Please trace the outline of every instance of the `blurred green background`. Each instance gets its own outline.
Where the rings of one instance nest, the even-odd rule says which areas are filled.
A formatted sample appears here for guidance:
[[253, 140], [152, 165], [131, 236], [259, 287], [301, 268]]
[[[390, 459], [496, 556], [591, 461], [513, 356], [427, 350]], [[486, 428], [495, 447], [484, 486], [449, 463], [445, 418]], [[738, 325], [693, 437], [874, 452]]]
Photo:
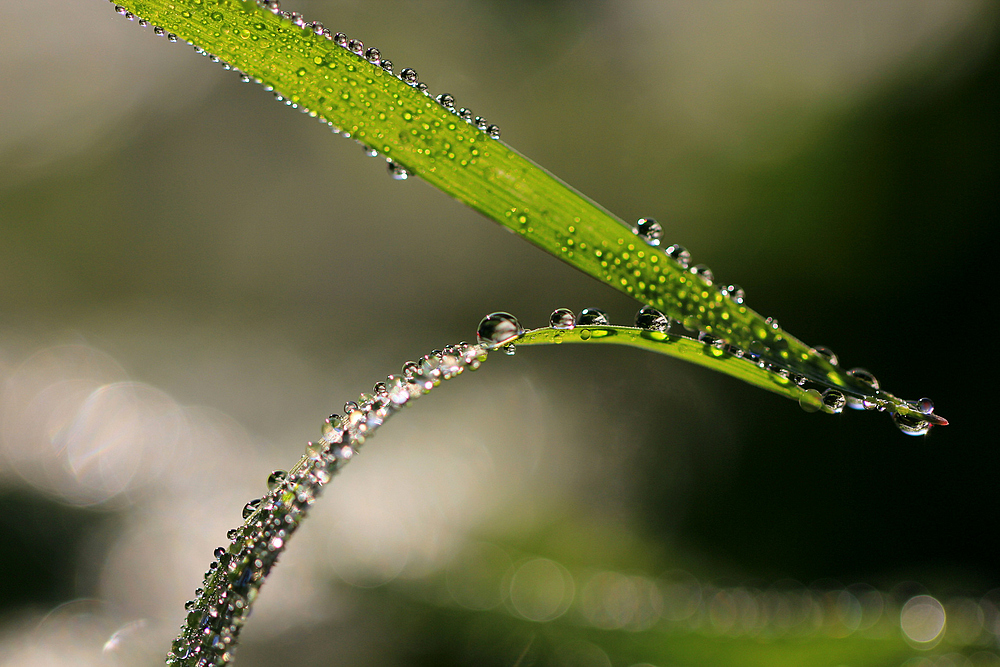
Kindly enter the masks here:
[[[891, 393], [914, 399], [929, 394], [952, 425], [921, 438], [904, 438], [884, 415], [807, 415], [792, 403], [680, 362], [622, 348], [534, 348], [495, 358], [392, 421], [332, 486], [268, 583], [239, 653], [240, 665], [273, 665], [293, 651], [297, 665], [937, 665], [995, 665], [1000, 620], [995, 429], [989, 408], [997, 368], [988, 346], [1000, 148], [1000, 13], [992, 2], [696, 2], [301, 0], [284, 6], [358, 39], [502, 128], [503, 140], [626, 220], [651, 216], [721, 279], [745, 287], [749, 305], [805, 341], [834, 348], [845, 366], [866, 366]], [[291, 466], [326, 415], [412, 358], [473, 335], [483, 314], [506, 309], [528, 326], [541, 326], [555, 307], [600, 307], [629, 325], [638, 304], [545, 255], [421, 182], [390, 180], [383, 162], [194, 53], [130, 24], [103, 1], [2, 0], [0, 30], [0, 523], [0, 665], [156, 664], [215, 548], [272, 469]], [[905, 603], [924, 593], [945, 604], [947, 627], [924, 641], [906, 629]]]

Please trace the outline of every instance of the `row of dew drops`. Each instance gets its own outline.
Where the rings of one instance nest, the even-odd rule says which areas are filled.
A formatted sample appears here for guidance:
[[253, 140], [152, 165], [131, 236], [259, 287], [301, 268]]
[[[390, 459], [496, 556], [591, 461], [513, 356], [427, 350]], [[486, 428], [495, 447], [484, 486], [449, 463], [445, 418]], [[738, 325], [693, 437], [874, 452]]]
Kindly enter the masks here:
[[[258, 6], [289, 21], [305, 30], [321, 36], [387, 72], [393, 75], [393, 62], [382, 57], [380, 50], [374, 47], [366, 48], [361, 40], [348, 38], [343, 32], [334, 33], [319, 22], [307, 22], [301, 14], [281, 10], [279, 0], [255, 0]], [[313, 111], [274, 91], [273, 86], [263, 84], [262, 80], [240, 71], [194, 44], [196, 52], [221, 65], [224, 69], [235, 71], [243, 82], [262, 84], [266, 90], [273, 93], [277, 100], [314, 118], [331, 128], [333, 132], [347, 138], [351, 138], [351, 133], [342, 129]], [[493, 139], [500, 139], [501, 130], [497, 125], [490, 123], [483, 117], [475, 115], [470, 109], [456, 106], [455, 99], [451, 94], [443, 93], [434, 98], [441, 106]], [[429, 96], [427, 85], [419, 80], [417, 72], [411, 68], [402, 68], [397, 76], [400, 80]], [[387, 159], [387, 171], [394, 180], [406, 180], [411, 173], [403, 166], [392, 159]], [[129, 20], [137, 20], [140, 26], [147, 27], [151, 24], [146, 20], [136, 17], [134, 13], [119, 5], [115, 5], [115, 11]], [[155, 35], [164, 36], [171, 42], [178, 42], [178, 37], [158, 26], [152, 26]], [[378, 150], [362, 144], [366, 156], [378, 157]]]
[[356, 400], [345, 403], [342, 414], [332, 414], [323, 422], [320, 440], [307, 443], [304, 456], [290, 471], [276, 470], [267, 477], [267, 494], [247, 503], [241, 511], [245, 524], [228, 532], [230, 545], [216, 548], [202, 585], [185, 605], [188, 614], [179, 634], [167, 655], [166, 664], [204, 667], [230, 664], [239, 635], [261, 586], [287, 543], [326, 484], [359, 450], [380, 425], [409, 402], [429, 392], [444, 381], [477, 369], [486, 360], [490, 346], [462, 342], [405, 363], [400, 374], [390, 375]]
[[[885, 411], [890, 408], [888, 401], [852, 395], [839, 388], [832, 387], [817, 379], [805, 376], [766, 359], [755, 351], [742, 349], [703, 331], [698, 332], [696, 338], [684, 335], [683, 330], [690, 330], [689, 322], [682, 323], [672, 320], [660, 311], [650, 306], [642, 306], [635, 315], [634, 326], [645, 331], [671, 333], [677, 337], [701, 342], [714, 357], [728, 355], [754, 365], [772, 374], [784, 383], [791, 382], [802, 390], [798, 403], [807, 412], [823, 411], [832, 414], [840, 414], [846, 406], [858, 410], [874, 410]], [[513, 356], [516, 342], [526, 331], [512, 314], [497, 311], [481, 320], [478, 331], [478, 339]], [[607, 313], [599, 308], [585, 308], [577, 316], [568, 308], [558, 308], [551, 313], [548, 326], [558, 331], [569, 331], [579, 327], [611, 327], [612, 323]], [[946, 420], [933, 414], [934, 404], [928, 397], [909, 403], [910, 408], [927, 417], [920, 418], [889, 410], [894, 422], [902, 433], [915, 436], [927, 434], [933, 424], [947, 424]], [[858, 368], [848, 371], [849, 375], [863, 380], [875, 390], [879, 389], [878, 380], [868, 371]], [[836, 355], [826, 347], [816, 347], [813, 351], [834, 366], [840, 365]], [[590, 339], [586, 329], [579, 338], [585, 341]]]

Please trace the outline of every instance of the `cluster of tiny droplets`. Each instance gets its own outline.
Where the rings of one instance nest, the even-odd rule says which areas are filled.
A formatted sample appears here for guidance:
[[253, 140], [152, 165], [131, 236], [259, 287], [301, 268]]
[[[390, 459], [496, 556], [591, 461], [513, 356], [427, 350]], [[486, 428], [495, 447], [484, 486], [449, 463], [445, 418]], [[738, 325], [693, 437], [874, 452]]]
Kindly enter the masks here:
[[[393, 63], [383, 57], [379, 49], [372, 47], [366, 48], [361, 40], [348, 38], [343, 32], [334, 33], [319, 22], [307, 22], [301, 14], [281, 10], [279, 0], [256, 0], [257, 6], [285, 19], [297, 26], [333, 42], [375, 66], [380, 67], [388, 73], [393, 75]], [[440, 104], [493, 139], [500, 139], [500, 129], [497, 125], [488, 123], [484, 118], [475, 115], [467, 108], [456, 109], [453, 97], [449, 94], [441, 94], [436, 99]], [[347, 138], [351, 138], [351, 133], [343, 130], [314, 111], [302, 106], [274, 91], [272, 86], [266, 85], [265, 90], [273, 92], [276, 100], [290, 107], [319, 120], [323, 124], [331, 128], [333, 132]], [[235, 71], [244, 83], [263, 84], [262, 80], [242, 72], [194, 44], [195, 51], [222, 65], [223, 69]], [[427, 84], [419, 81], [416, 71], [411, 68], [402, 68], [396, 77], [429, 96]], [[410, 173], [405, 167], [387, 158], [387, 171], [394, 180], [406, 180]], [[115, 11], [131, 21], [137, 18], [132, 12], [119, 5], [115, 5]], [[155, 34], [164, 35], [172, 42], [178, 42], [177, 36], [154, 25]], [[378, 157], [378, 150], [364, 145], [367, 156]], [[149, 26], [147, 21], [138, 19], [140, 26]]]
[[[651, 306], [642, 306], [635, 316], [634, 326], [645, 331], [673, 334], [679, 338], [698, 341], [705, 346], [705, 353], [715, 358], [728, 357], [754, 365], [770, 374], [776, 383], [787, 386], [793, 385], [801, 389], [800, 406], [808, 412], [822, 411], [832, 414], [839, 414], [847, 407], [860, 410], [889, 411], [897, 428], [909, 435], [925, 435], [933, 423], [944, 423], [933, 413], [934, 405], [929, 397], [907, 403], [908, 407], [921, 415], [901, 414], [889, 397], [879, 394], [880, 385], [874, 375], [861, 368], [850, 369], [845, 373], [869, 388], [869, 392], [853, 394], [849, 391], [829, 386], [816, 374], [805, 375], [763, 356], [764, 345], [756, 343], [745, 350], [705, 331], [700, 331], [690, 326], [691, 322], [677, 322]], [[566, 331], [585, 326], [612, 326], [606, 311], [596, 308], [584, 308], [577, 317], [568, 308], [558, 308], [550, 314], [549, 327], [558, 331]], [[839, 363], [835, 355], [828, 348], [818, 347], [814, 353], [836, 367]], [[497, 312], [482, 321], [493, 321], [492, 329], [497, 329], [496, 320], [511, 316]], [[523, 331], [518, 325], [506, 327], [508, 331]], [[692, 331], [696, 336], [685, 335]]]
[[455, 377], [467, 370], [476, 370], [486, 358], [491, 345], [463, 343], [434, 351], [417, 361], [406, 362], [401, 373], [376, 384], [371, 392], [345, 404], [343, 415], [334, 414], [325, 420], [319, 440], [307, 444], [304, 457], [291, 471], [274, 471], [267, 479], [267, 492], [263, 497], [249, 501], [243, 509], [244, 525], [228, 532], [231, 545], [216, 547], [202, 586], [195, 591], [196, 598], [186, 603], [187, 617], [167, 656], [166, 665], [201, 667], [225, 665], [231, 662], [238, 637], [261, 586], [291, 537], [326, 484], [356, 453], [381, 424], [412, 400], [427, 393], [444, 381]]

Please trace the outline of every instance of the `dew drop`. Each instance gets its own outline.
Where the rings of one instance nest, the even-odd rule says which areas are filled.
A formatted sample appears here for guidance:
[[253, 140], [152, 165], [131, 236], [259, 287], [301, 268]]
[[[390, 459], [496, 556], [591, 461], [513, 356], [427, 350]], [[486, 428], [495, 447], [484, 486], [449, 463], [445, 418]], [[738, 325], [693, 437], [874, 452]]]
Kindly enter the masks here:
[[854, 378], [876, 390], [880, 388], [877, 378], [870, 372], [862, 368], [855, 368], [847, 371], [847, 375], [854, 377]]
[[933, 413], [934, 409], [934, 404], [931, 398], [924, 397], [920, 399], [917, 403], [917, 408], [921, 413], [925, 414], [929, 414]]
[[234, 541], [239, 533], [239, 528], [234, 528], [227, 531], [226, 537], [231, 541]]
[[216, 560], [220, 560], [225, 555], [226, 551], [225, 547], [220, 546], [214, 550], [213, 555]]
[[362, 40], [352, 39], [348, 41], [347, 48], [352, 52], [358, 55], [362, 54], [364, 50], [364, 46]]
[[507, 356], [512, 356], [516, 354], [516, 347], [512, 342], [502, 346], [502, 350]]
[[333, 36], [333, 41], [340, 46], [346, 48], [348, 43], [348, 39], [346, 35], [342, 32], [338, 32]]
[[931, 425], [929, 421], [921, 419], [915, 415], [910, 414], [904, 415], [894, 411], [892, 418], [896, 426], [905, 434], [915, 436], [921, 436], [927, 434], [930, 429]]
[[664, 332], [668, 330], [670, 322], [668, 318], [660, 311], [648, 305], [640, 308], [635, 317], [635, 326], [644, 330]]
[[773, 331], [777, 331], [780, 327], [779, 323], [777, 319], [772, 317], [768, 317], [765, 321], [765, 324], [767, 328]]
[[261, 499], [252, 500], [245, 505], [243, 509], [242, 514], [243, 519], [246, 519], [250, 517], [261, 503]]
[[496, 312], [488, 315], [480, 322], [477, 332], [477, 337], [480, 344], [484, 344], [492, 348], [499, 347], [519, 337], [524, 332], [518, 321], [513, 315], [503, 312]]
[[558, 308], [551, 313], [549, 320], [550, 327], [562, 330], [572, 330], [576, 325], [574, 312], [566, 308]]
[[839, 360], [837, 356], [830, 348], [823, 346], [816, 346], [812, 348], [812, 354], [824, 359], [833, 366], [839, 366]]
[[393, 71], [393, 64], [390, 60], [382, 59], [380, 65], [385, 71], [391, 74]]
[[442, 106], [450, 110], [453, 110], [455, 105], [455, 101], [453, 96], [447, 93], [443, 93], [436, 97], [436, 101]]
[[403, 68], [400, 73], [400, 79], [406, 83], [412, 86], [418, 84], [418, 77], [417, 73], [414, 69], [410, 68]]
[[689, 270], [691, 273], [702, 278], [706, 283], [711, 284], [714, 282], [714, 274], [709, 267], [703, 264], [699, 264]]
[[683, 268], [687, 268], [689, 264], [691, 257], [690, 253], [682, 245], [674, 244], [666, 249], [666, 254], [673, 259]]
[[499, 139], [501, 132], [498, 126], [494, 124], [491, 124], [486, 127], [485, 131], [487, 135], [494, 139]]
[[799, 399], [799, 406], [805, 411], [811, 413], [818, 411], [825, 403], [824, 397], [815, 389], [810, 389], [803, 392]]
[[267, 477], [267, 487], [269, 491], [273, 491], [287, 479], [287, 472], [283, 470], [275, 470]]
[[377, 157], [379, 154], [377, 150], [363, 145], [364, 153], [369, 157]]
[[376, 48], [372, 47], [365, 50], [365, 58], [371, 63], [377, 65], [381, 64], [381, 56], [380, 51]]
[[649, 218], [642, 218], [638, 220], [635, 228], [633, 228], [633, 232], [643, 238], [649, 245], [658, 246], [663, 233], [662, 227], [655, 219]]
[[387, 170], [390, 176], [395, 180], [406, 180], [409, 176], [408, 170], [404, 167], [392, 161], [387, 161]]
[[822, 401], [827, 410], [835, 414], [841, 413], [846, 405], [846, 399], [843, 393], [838, 390], [832, 389], [827, 389], [822, 394]]
[[577, 325], [606, 326], [610, 324], [609, 316], [603, 311], [596, 308], [586, 308], [582, 310], [577, 319]]
[[474, 116], [473, 112], [469, 109], [465, 108], [461, 108], [458, 112], [459, 117], [466, 122], [471, 123], [474, 121]]
[[745, 292], [739, 285], [729, 285], [725, 290], [730, 299], [738, 304], [743, 304], [745, 300]]
[[485, 118], [476, 116], [474, 120], [474, 124], [481, 130], [485, 131], [489, 125], [487, 120]]

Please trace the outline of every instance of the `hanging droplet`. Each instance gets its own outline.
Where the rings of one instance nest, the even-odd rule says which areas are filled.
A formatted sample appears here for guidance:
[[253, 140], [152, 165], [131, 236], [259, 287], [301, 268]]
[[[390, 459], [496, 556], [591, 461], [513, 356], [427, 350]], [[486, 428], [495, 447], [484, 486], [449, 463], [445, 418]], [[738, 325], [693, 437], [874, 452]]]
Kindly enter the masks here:
[[551, 313], [549, 320], [550, 327], [563, 330], [572, 330], [575, 326], [575, 316], [573, 312], [566, 308], [558, 308]]
[[261, 499], [252, 500], [245, 505], [243, 509], [242, 514], [243, 519], [246, 519], [250, 517], [261, 503]]
[[406, 83], [412, 86], [418, 84], [418, 76], [416, 71], [411, 68], [404, 68], [400, 73], [400, 79]]
[[477, 336], [479, 343], [487, 345], [492, 348], [499, 347], [519, 337], [524, 332], [518, 321], [513, 315], [503, 312], [496, 312], [486, 316], [480, 323], [477, 332]]
[[603, 311], [596, 308], [584, 308], [581, 312], [577, 319], [577, 325], [606, 326], [610, 324], [609, 316]]
[[227, 538], [231, 541], [235, 540], [239, 533], [239, 528], [234, 528], [227, 531]]
[[367, 146], [363, 146], [363, 149], [366, 156], [371, 157], [377, 157], [379, 154], [377, 150], [373, 148]]
[[814, 389], [810, 389], [803, 392], [798, 401], [801, 408], [805, 411], [811, 413], [818, 411], [824, 404], [824, 399], [818, 391]]
[[642, 307], [637, 313], [635, 319], [635, 326], [644, 330], [664, 332], [668, 330], [671, 321], [660, 311], [648, 305]]
[[931, 427], [931, 423], [912, 414], [904, 415], [894, 411], [892, 418], [896, 426], [905, 434], [915, 436], [921, 436], [927, 434]]
[[633, 232], [643, 238], [649, 245], [658, 246], [663, 233], [662, 227], [655, 219], [649, 218], [642, 218], [637, 221], [637, 226], [633, 228]]
[[666, 249], [666, 254], [673, 259], [683, 268], [688, 268], [691, 257], [690, 253], [682, 246], [674, 244]]
[[812, 354], [824, 359], [833, 366], [839, 366], [839, 360], [837, 356], [830, 348], [823, 346], [816, 346], [812, 348]]
[[728, 297], [737, 304], [743, 304], [745, 300], [745, 292], [739, 285], [729, 285], [725, 290]]
[[447, 109], [452, 110], [454, 109], [455, 103], [454, 97], [450, 94], [446, 93], [442, 93], [436, 97], [436, 100], [439, 104]]
[[690, 269], [691, 273], [700, 277], [708, 284], [712, 284], [714, 281], [714, 274], [709, 267], [703, 264], [700, 264]]
[[405, 180], [409, 177], [409, 173], [406, 168], [392, 161], [387, 161], [387, 171], [392, 178], [396, 180]]
[[514, 356], [516, 353], [516, 346], [512, 343], [507, 343], [509, 344], [503, 345], [502, 350], [506, 355], [510, 356]]
[[847, 371], [847, 375], [851, 376], [874, 389], [879, 389], [880, 387], [878, 380], [872, 373], [862, 368], [855, 368]]
[[365, 58], [371, 63], [377, 65], [381, 64], [381, 57], [380, 52], [377, 48], [371, 47], [365, 51]]
[[831, 412], [835, 414], [841, 413], [846, 405], [847, 401], [843, 393], [838, 390], [832, 389], [826, 389], [822, 395], [822, 401], [824, 406]]
[[267, 479], [267, 485], [268, 491], [273, 491], [287, 479], [287, 472], [283, 470], [276, 470], [271, 473]]
[[765, 325], [769, 330], [773, 331], [777, 331], [780, 327], [779, 323], [777, 319], [772, 317], [768, 317], [765, 321]]

